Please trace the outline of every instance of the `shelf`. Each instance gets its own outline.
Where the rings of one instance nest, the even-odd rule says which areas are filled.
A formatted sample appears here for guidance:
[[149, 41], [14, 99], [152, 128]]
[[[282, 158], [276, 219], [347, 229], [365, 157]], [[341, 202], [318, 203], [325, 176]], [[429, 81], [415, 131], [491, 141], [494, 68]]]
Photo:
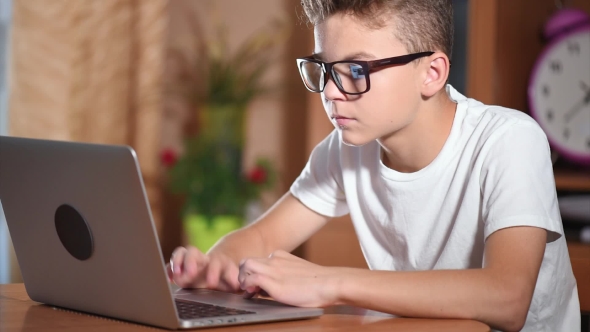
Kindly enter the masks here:
[[584, 170], [582, 169], [576, 170], [555, 168], [554, 171], [556, 186], [557, 191], [586, 191], [590, 192], [590, 170]]

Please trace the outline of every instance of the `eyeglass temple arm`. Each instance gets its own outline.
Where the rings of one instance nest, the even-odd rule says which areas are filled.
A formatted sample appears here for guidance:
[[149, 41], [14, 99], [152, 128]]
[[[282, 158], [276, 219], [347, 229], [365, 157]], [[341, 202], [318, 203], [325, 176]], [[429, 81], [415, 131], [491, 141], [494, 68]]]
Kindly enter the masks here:
[[370, 68], [382, 67], [388, 65], [405, 64], [410, 62], [416, 59], [434, 54], [434, 52], [419, 52], [421, 53], [407, 54], [409, 55], [400, 56], [389, 58], [378, 60], [368, 62]]

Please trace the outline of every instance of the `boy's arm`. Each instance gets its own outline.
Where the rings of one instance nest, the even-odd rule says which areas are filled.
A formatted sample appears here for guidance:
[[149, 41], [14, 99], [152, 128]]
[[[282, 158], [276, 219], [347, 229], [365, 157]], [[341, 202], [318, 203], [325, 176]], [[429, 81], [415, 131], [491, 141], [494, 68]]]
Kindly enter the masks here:
[[[438, 318], [454, 318], [475, 319], [505, 331], [519, 331], [525, 322], [543, 257], [547, 234], [544, 229], [533, 227], [513, 227], [499, 230], [488, 237], [485, 249], [484, 265], [483, 269], [423, 271], [411, 272], [375, 271], [347, 268], [332, 268], [318, 266], [282, 252], [274, 254], [272, 258], [246, 261], [241, 267], [239, 278], [242, 289], [249, 290], [259, 286], [279, 301], [302, 306], [325, 306], [335, 304], [348, 304], [391, 313], [402, 316]], [[305, 286], [306, 292], [300, 291]]]
[[533, 294], [541, 264], [546, 243], [546, 231], [540, 228], [528, 227], [513, 227], [500, 230], [489, 236], [486, 243], [484, 258], [484, 268], [468, 270], [448, 270], [417, 272], [396, 272], [358, 273], [363, 271], [344, 271], [339, 290], [340, 300], [343, 302], [396, 313], [400, 315], [418, 317], [465, 318], [478, 320], [505, 331], [520, 330], [524, 324]]
[[241, 260], [247, 257], [268, 257], [270, 253], [276, 250], [292, 251], [325, 224], [329, 218], [319, 214], [309, 209], [288, 192], [262, 217], [252, 225], [229, 234], [219, 241], [206, 255], [194, 247], [180, 247], [175, 250], [167, 267], [168, 275], [171, 281], [184, 288], [198, 288], [205, 287], [225, 291], [239, 291], [238, 274], [238, 265]]

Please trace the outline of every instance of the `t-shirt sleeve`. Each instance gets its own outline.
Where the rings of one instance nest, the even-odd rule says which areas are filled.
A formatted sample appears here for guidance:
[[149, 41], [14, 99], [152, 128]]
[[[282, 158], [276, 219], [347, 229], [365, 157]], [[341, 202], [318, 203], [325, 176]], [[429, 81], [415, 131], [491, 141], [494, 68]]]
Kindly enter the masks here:
[[316, 212], [325, 216], [332, 217], [337, 217], [349, 213], [345, 195], [343, 188], [342, 175], [342, 171], [340, 163], [340, 139], [337, 131], [335, 130], [314, 148], [306, 165], [299, 177], [295, 180], [290, 189], [291, 194], [301, 201], [304, 205]]
[[497, 138], [492, 144], [483, 164], [481, 173], [482, 203], [482, 215], [484, 223], [484, 237], [486, 238], [496, 231], [504, 228], [516, 226], [532, 226], [546, 229], [548, 232], [547, 243], [558, 239], [563, 233], [557, 198], [549, 146], [546, 136], [540, 127], [532, 121], [526, 121], [520, 120], [511, 125], [505, 132], [499, 133]]

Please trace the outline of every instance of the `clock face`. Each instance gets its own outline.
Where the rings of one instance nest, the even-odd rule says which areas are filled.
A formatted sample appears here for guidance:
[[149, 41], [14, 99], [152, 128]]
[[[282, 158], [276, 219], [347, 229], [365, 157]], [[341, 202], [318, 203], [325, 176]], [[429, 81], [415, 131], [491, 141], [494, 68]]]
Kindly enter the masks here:
[[590, 25], [559, 37], [548, 46], [537, 62], [529, 86], [529, 98], [531, 114], [545, 131], [552, 145], [556, 150], [569, 159], [586, 163], [590, 163]]

